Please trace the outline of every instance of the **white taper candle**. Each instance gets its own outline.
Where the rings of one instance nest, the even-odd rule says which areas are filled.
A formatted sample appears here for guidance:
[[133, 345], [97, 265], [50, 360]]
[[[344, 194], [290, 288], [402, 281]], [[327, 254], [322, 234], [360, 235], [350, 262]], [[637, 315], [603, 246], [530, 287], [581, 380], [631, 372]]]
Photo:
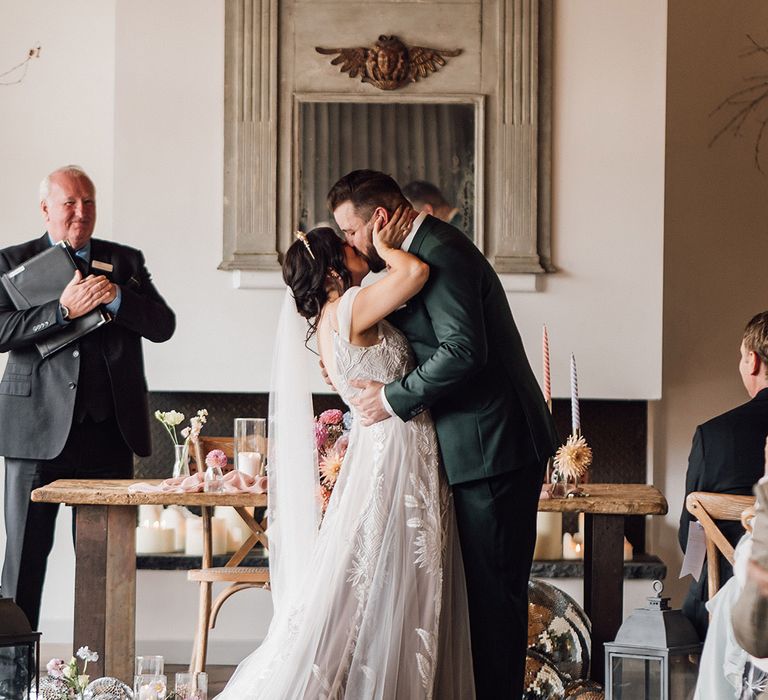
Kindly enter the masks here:
[[580, 418], [578, 392], [578, 384], [575, 357], [572, 352], [570, 359], [571, 398], [572, 426], [572, 434], [577, 435], [580, 430]]

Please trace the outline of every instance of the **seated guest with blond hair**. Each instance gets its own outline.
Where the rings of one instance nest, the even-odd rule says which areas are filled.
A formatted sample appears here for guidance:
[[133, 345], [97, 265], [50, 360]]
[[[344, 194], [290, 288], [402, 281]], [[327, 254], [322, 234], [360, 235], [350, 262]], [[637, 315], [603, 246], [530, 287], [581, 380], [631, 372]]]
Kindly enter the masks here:
[[[740, 350], [739, 372], [751, 400], [699, 426], [694, 435], [686, 478], [686, 496], [694, 490], [742, 495], [751, 495], [753, 486], [763, 474], [764, 444], [768, 428], [768, 310], [751, 318], [745, 329]], [[682, 610], [693, 623], [702, 639], [707, 635], [708, 613], [705, 607], [707, 595], [707, 573], [705, 567], [698, 581], [692, 581]], [[719, 527], [731, 544], [736, 545], [744, 531], [739, 522], [722, 522]], [[693, 518], [683, 503], [679, 532], [679, 542], [684, 551], [687, 544], [689, 525]], [[724, 584], [732, 575], [732, 566], [720, 555], [720, 579]]]

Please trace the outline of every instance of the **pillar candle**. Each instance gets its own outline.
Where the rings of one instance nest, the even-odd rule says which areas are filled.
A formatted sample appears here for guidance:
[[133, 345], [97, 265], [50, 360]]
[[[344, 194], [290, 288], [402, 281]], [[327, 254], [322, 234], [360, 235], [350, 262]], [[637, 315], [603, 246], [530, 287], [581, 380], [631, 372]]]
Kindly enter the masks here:
[[551, 388], [550, 365], [550, 359], [548, 335], [546, 324], [543, 327], [542, 344], [543, 378], [543, 391], [545, 400], [551, 411]]
[[175, 539], [175, 530], [161, 527], [159, 520], [151, 524], [143, 524], [136, 528], [136, 552], [139, 554], [151, 554], [168, 553], [174, 551]]
[[624, 561], [631, 561], [633, 558], [633, 548], [632, 544], [628, 541], [626, 537], [624, 538], [623, 553], [623, 557]]
[[163, 510], [163, 506], [158, 504], [153, 504], [149, 505], [138, 505], [138, 520], [140, 524], [145, 525], [160, 521]]
[[[202, 556], [203, 552], [203, 527], [202, 518], [190, 518], [186, 525], [185, 554], [191, 556]], [[211, 535], [212, 555], [226, 554], [227, 549], [227, 527], [226, 522], [223, 518], [211, 517]]]
[[539, 512], [537, 515], [537, 532], [534, 556], [534, 560], [557, 560], [562, 559], [563, 553], [562, 520], [562, 513], [558, 512]]
[[570, 560], [577, 560], [583, 558], [583, 545], [570, 533], [564, 533], [563, 538], [563, 559]]
[[261, 475], [263, 461], [263, 457], [260, 452], [251, 451], [237, 453], [237, 470], [254, 477]]
[[171, 506], [164, 509], [160, 519], [162, 527], [175, 530], [175, 538], [174, 547], [175, 551], [184, 551], [186, 534], [186, 524], [185, 509], [178, 506]]
[[250, 532], [244, 526], [240, 527], [230, 525], [227, 530], [227, 552], [236, 552], [248, 538]]
[[571, 353], [570, 362], [571, 403], [572, 421], [572, 434], [577, 435], [580, 430], [580, 418], [578, 394], [578, 386], [575, 356]]

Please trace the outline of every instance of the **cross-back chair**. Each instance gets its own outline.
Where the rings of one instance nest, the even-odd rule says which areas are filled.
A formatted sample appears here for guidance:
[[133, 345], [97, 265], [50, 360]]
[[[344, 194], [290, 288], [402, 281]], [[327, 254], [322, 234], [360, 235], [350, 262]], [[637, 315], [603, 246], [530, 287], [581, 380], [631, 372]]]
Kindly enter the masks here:
[[[239, 566], [255, 545], [260, 543], [267, 549], [266, 518], [260, 522], [253, 517], [245, 507], [234, 507], [251, 534], [223, 567], [213, 566], [211, 527], [211, 508], [205, 505], [202, 509], [203, 527], [203, 551], [201, 568], [188, 571], [188, 580], [200, 583], [198, 619], [190, 669], [194, 672], [205, 671], [209, 631], [215, 627], [217, 616], [224, 602], [235, 593], [252, 588], [267, 588], [269, 583], [269, 567], [257, 567]], [[229, 462], [227, 470], [231, 470], [234, 456], [234, 440], [230, 437], [200, 437], [193, 445], [193, 456], [199, 473], [205, 471], [205, 457], [211, 450], [220, 449], [226, 454]], [[221, 582], [229, 583], [212, 601], [213, 584]]]
[[717, 521], [741, 521], [742, 511], [754, 505], [755, 500], [753, 496], [745, 496], [708, 492], [691, 492], [686, 499], [686, 508], [698, 521], [703, 527], [706, 539], [708, 587], [708, 598], [712, 598], [720, 588], [720, 575], [718, 563], [718, 550], [732, 566], [734, 562], [734, 548], [717, 525]]

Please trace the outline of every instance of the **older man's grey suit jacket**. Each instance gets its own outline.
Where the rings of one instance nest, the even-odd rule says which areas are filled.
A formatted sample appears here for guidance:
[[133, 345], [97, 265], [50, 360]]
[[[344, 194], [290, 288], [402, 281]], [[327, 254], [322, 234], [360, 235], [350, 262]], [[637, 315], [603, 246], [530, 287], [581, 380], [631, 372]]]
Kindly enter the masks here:
[[[58, 299], [23, 311], [16, 310], [4, 289], [0, 285], [0, 352], [9, 352], [8, 361], [0, 385], [0, 455], [11, 458], [47, 460], [56, 457], [64, 447], [72, 424], [80, 374], [81, 354], [78, 341], [43, 359], [34, 344], [36, 340], [58, 332], [63, 327], [57, 317]], [[105, 240], [91, 239], [91, 263], [99, 261], [112, 270], [91, 269], [94, 274], [104, 274], [121, 288], [121, 303], [114, 321], [97, 330], [100, 350], [108, 371], [108, 381], [103, 384], [111, 394], [116, 420], [127, 445], [138, 455], [145, 456], [151, 452], [147, 398], [141, 343], [142, 337], [160, 343], [171, 337], [175, 328], [175, 316], [153, 285], [141, 251]], [[51, 245], [47, 233], [40, 238], [0, 251], [0, 275], [14, 268]]]

